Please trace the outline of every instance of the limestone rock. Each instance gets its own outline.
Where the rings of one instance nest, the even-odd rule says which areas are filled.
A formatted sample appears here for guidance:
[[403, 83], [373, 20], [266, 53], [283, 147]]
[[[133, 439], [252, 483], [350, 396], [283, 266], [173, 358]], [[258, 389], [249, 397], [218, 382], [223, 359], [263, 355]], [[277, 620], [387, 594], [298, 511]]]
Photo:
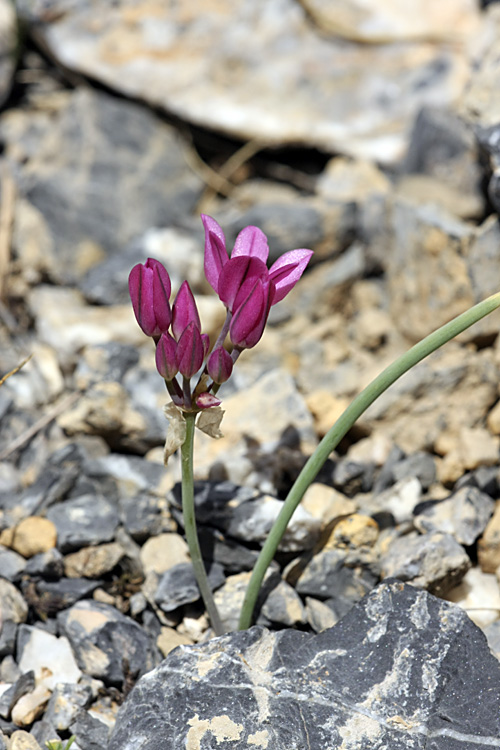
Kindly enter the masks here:
[[77, 683], [82, 674], [76, 663], [70, 644], [67, 638], [63, 636], [59, 638], [38, 628], [24, 625], [20, 632], [20, 641], [21, 645], [19, 667], [24, 672], [34, 670], [38, 685], [42, 685], [52, 690], [58, 682]]
[[461, 583], [446, 594], [447, 600], [455, 603], [464, 608], [471, 620], [483, 629], [492, 623], [498, 620], [500, 612], [500, 592], [499, 583], [495, 575], [483, 572], [479, 567], [472, 567], [465, 575]]
[[[380, 161], [391, 161], [401, 154], [409, 121], [418, 108], [439, 98], [442, 103], [456, 101], [465, 83], [465, 54], [460, 45], [408, 43], [381, 45], [362, 45], [316, 32], [303, 8], [290, 0], [231, 3], [227, 0], [218, 4], [216, 13], [205, 16], [202, 34], [199, 24], [199, 8], [194, 0], [179, 8], [173, 3], [148, 5], [138, 10], [131, 0], [103, 8], [98, 20], [89, 24], [88, 6], [78, 3], [51, 20], [28, 4], [26, 14], [55, 58], [65, 66], [96, 79], [128, 97], [138, 97], [203, 127], [222, 131], [236, 137], [272, 143], [302, 143], [332, 152], [352, 153]], [[470, 1], [465, 9], [461, 2], [459, 12], [440, 15], [447, 34], [461, 27], [468, 30], [475, 15]], [[409, 27], [408, 14], [395, 13], [393, 3], [393, 14]], [[433, 16], [415, 27], [425, 29]], [[446, 26], [445, 19], [461, 19]]]
[[167, 533], [149, 538], [141, 548], [140, 556], [142, 565], [146, 574], [152, 572], [162, 574], [175, 565], [182, 563], [186, 563], [190, 561], [188, 546], [184, 539], [180, 535], [172, 533]]
[[289, 630], [273, 633], [259, 627], [214, 639], [205, 644], [177, 648], [158, 668], [140, 680], [120, 711], [108, 750], [129, 750], [148, 745], [163, 750], [193, 745], [209, 749], [261, 747], [282, 750], [301, 747], [353, 750], [378, 744], [397, 750], [422, 750], [425, 746], [443, 750], [461, 742], [485, 750], [497, 742], [500, 735], [500, 666], [489, 650], [484, 636], [459, 608], [400, 582], [387, 582], [376, 588], [334, 627], [316, 636]]
[[486, 573], [495, 573], [500, 564], [500, 504], [497, 503], [495, 510], [478, 544], [478, 559], [482, 570]]
[[98, 578], [109, 572], [118, 564], [125, 554], [125, 550], [119, 544], [113, 543], [105, 544], [81, 549], [74, 553], [66, 555], [64, 559], [64, 569], [65, 575], [71, 578], [85, 577], [88, 578]]
[[47, 552], [56, 546], [57, 536], [57, 531], [53, 522], [46, 518], [33, 516], [23, 520], [16, 526], [12, 543], [12, 548], [26, 558], [30, 558], [37, 554]]
[[414, 525], [421, 533], [433, 531], [441, 531], [451, 534], [460, 544], [471, 546], [484, 530], [495, 508], [495, 502], [490, 496], [475, 487], [463, 487], [448, 498], [434, 503], [424, 503], [422, 508], [415, 514]]

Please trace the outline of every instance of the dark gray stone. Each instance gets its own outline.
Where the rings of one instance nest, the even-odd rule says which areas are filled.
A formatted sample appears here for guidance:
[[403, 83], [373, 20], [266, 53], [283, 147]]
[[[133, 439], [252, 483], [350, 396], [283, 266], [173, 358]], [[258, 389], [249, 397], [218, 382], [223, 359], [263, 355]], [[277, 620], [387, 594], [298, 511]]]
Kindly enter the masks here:
[[372, 489], [375, 469], [373, 464], [362, 463], [353, 461], [347, 458], [341, 458], [335, 465], [333, 472], [333, 483], [334, 487], [340, 490], [349, 497], [353, 497], [360, 492], [368, 492]]
[[2, 659], [8, 655], [13, 655], [15, 651], [17, 624], [11, 620], [6, 620], [2, 622], [0, 620], [0, 659]]
[[37, 554], [28, 560], [24, 571], [26, 575], [33, 577], [41, 577], [47, 580], [58, 580], [63, 576], [64, 570], [64, 564], [62, 555], [56, 547], [43, 553]]
[[373, 591], [334, 627], [316, 636], [289, 630], [273, 633], [259, 627], [227, 635], [196, 646], [175, 649], [159, 667], [139, 681], [119, 713], [107, 750], [177, 750], [181, 747], [198, 747], [207, 750], [243, 750], [253, 746], [279, 750], [303, 749], [360, 750], [365, 748], [399, 750], [484, 750], [500, 746], [500, 666], [488, 649], [485, 637], [461, 609], [404, 583], [388, 581]]
[[108, 684], [120, 686], [125, 678], [133, 680], [151, 669], [157, 663], [158, 655], [155, 647], [140, 626], [130, 618], [122, 614], [112, 606], [90, 600], [84, 600], [77, 603], [67, 610], [58, 614], [57, 619], [61, 634], [66, 635], [70, 642], [79, 666], [85, 674], [104, 680]]
[[85, 598], [90, 598], [94, 590], [100, 586], [103, 582], [96, 580], [90, 580], [86, 578], [62, 578], [61, 580], [55, 581], [47, 581], [41, 580], [36, 583], [36, 591], [43, 605], [43, 611], [51, 616], [58, 612], [71, 606], [78, 601]]
[[141, 544], [145, 542], [147, 538], [172, 530], [173, 521], [166, 509], [165, 498], [157, 495], [142, 493], [131, 497], [122, 497], [119, 502], [121, 521], [133, 540]]
[[0, 545], [0, 566], [1, 576], [12, 582], [18, 580], [26, 565], [26, 559], [14, 551]]
[[474, 486], [494, 498], [498, 498], [500, 494], [500, 473], [497, 466], [480, 466], [475, 470], [465, 474], [455, 483], [455, 491], [465, 486]]
[[102, 497], [91, 495], [85, 495], [74, 499], [68, 500], [51, 507], [47, 512], [47, 518], [53, 522], [57, 529], [57, 542], [58, 548], [63, 554], [82, 547], [95, 545], [112, 540], [119, 521], [118, 513], [113, 506]]
[[20, 676], [19, 679], [0, 696], [0, 716], [4, 719], [8, 720], [13, 707], [20, 698], [34, 689], [35, 685], [35, 674], [32, 670]]
[[436, 467], [434, 457], [428, 453], [422, 451], [412, 454], [398, 462], [393, 467], [392, 472], [395, 482], [407, 478], [416, 477], [420, 482], [424, 491], [428, 489], [436, 480]]
[[[191, 563], [179, 563], [166, 571], [161, 577], [155, 595], [155, 602], [166, 612], [170, 612], [185, 604], [196, 602], [200, 599], [200, 593]], [[207, 571], [208, 581], [213, 591], [223, 585], [225, 578], [222, 566], [214, 562]]]
[[14, 495], [2, 507], [12, 509], [19, 506], [23, 508], [25, 515], [38, 515], [55, 503], [60, 502], [68, 493], [75, 483], [78, 471], [74, 466], [65, 470], [58, 466], [54, 466], [49, 463], [41, 472], [33, 484], [18, 495]]
[[211, 562], [211, 561], [220, 563], [227, 574], [238, 573], [244, 571], [253, 569], [258, 557], [258, 552], [242, 545], [228, 537], [218, 530], [210, 528], [205, 526], [198, 529], [199, 542], [204, 560]]
[[67, 95], [67, 100], [50, 119], [36, 118], [27, 113], [25, 122], [14, 129], [5, 129], [6, 152], [19, 164], [19, 191], [40, 212], [47, 227], [54, 250], [54, 258], [49, 270], [50, 276], [57, 281], [73, 282], [82, 277], [88, 266], [83, 260], [91, 243], [109, 255], [120, 254], [123, 247], [151, 227], [167, 226], [192, 212], [203, 188], [202, 180], [186, 167], [182, 145], [174, 128], [140, 105], [84, 86]]
[[311, 596], [325, 600], [337, 617], [341, 617], [348, 611], [370, 591], [378, 581], [378, 571], [366, 565], [362, 566], [349, 567], [346, 563], [346, 553], [333, 549], [325, 549], [313, 556], [300, 575], [295, 585], [296, 590], [299, 594]]
[[0, 750], [7, 750], [7, 747], [4, 735], [0, 731]]
[[70, 727], [71, 733], [75, 735], [79, 747], [83, 750], [102, 750], [107, 747], [109, 732], [109, 728], [101, 721], [83, 710], [80, 711], [75, 720]]

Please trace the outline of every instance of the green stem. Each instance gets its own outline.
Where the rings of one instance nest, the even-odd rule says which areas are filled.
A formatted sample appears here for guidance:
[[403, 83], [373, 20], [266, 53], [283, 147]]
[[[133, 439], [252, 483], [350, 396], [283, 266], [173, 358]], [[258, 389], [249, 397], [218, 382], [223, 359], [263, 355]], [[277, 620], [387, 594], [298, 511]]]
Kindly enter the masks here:
[[186, 429], [186, 437], [181, 449], [182, 479], [182, 505], [185, 534], [197, 583], [213, 629], [216, 635], [222, 635], [224, 631], [208, 580], [200, 549], [196, 524], [194, 500], [193, 451], [196, 414], [185, 413]]
[[245, 629], [250, 626], [255, 605], [265, 573], [273, 558], [294, 512], [299, 504], [306, 490], [313, 481], [329, 456], [356, 421], [379, 396], [402, 375], [431, 353], [500, 306], [500, 293], [497, 293], [471, 308], [426, 337], [385, 369], [355, 398], [321, 441], [315, 451], [307, 461], [290, 491], [262, 549], [253, 571], [246, 593], [240, 616], [239, 629]]

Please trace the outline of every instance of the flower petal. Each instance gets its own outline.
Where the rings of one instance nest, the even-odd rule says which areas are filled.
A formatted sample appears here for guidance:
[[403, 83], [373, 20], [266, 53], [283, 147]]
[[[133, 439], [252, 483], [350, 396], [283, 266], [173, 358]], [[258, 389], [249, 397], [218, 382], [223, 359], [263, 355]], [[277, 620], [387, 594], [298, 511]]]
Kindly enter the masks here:
[[207, 280], [214, 290], [218, 293], [218, 280], [222, 269], [228, 260], [224, 233], [220, 226], [212, 217], [202, 214], [201, 217], [205, 231], [205, 244], [204, 269]]
[[194, 321], [191, 321], [183, 332], [177, 344], [176, 358], [176, 362], [178, 370], [185, 378], [191, 378], [200, 368], [203, 362], [204, 354], [203, 344], [200, 333]]
[[156, 352], [155, 356], [156, 366], [159, 373], [164, 379], [169, 381], [174, 378], [178, 371], [176, 360], [176, 356], [177, 344], [173, 338], [169, 333], [164, 332], [161, 336], [156, 347]]
[[250, 279], [267, 279], [269, 274], [267, 267], [264, 262], [257, 258], [253, 258], [250, 256], [240, 256], [235, 258], [231, 258], [224, 267], [219, 278], [219, 297], [230, 311], [234, 311], [234, 301], [240, 289], [245, 282]]
[[256, 257], [266, 264], [269, 254], [269, 249], [266, 235], [258, 228], [254, 226], [247, 226], [237, 236], [231, 256], [233, 258], [240, 256], [245, 256]]
[[272, 303], [273, 305], [282, 300], [295, 285], [302, 275], [313, 253], [310, 249], [295, 249], [284, 254], [270, 267], [269, 274], [276, 287], [275, 295]]
[[211, 354], [207, 362], [207, 371], [209, 375], [216, 384], [221, 384], [227, 381], [231, 375], [233, 368], [233, 362], [229, 353], [222, 347], [218, 347]]
[[179, 289], [173, 304], [172, 319], [172, 329], [175, 339], [178, 341], [189, 323], [193, 322], [198, 330], [201, 331], [201, 322], [194, 297], [187, 281], [184, 281]]
[[246, 349], [254, 347], [263, 335], [274, 293], [274, 285], [272, 281], [259, 279], [249, 279], [240, 291], [247, 294], [246, 298], [235, 309], [231, 322], [229, 333], [233, 345], [241, 349]]

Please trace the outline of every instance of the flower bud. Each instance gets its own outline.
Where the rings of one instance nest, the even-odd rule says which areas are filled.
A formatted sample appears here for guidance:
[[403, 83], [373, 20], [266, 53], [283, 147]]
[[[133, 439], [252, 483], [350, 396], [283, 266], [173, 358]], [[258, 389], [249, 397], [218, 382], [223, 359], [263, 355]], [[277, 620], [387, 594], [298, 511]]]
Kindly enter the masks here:
[[256, 257], [245, 255], [241, 255], [229, 260], [224, 266], [220, 274], [218, 284], [218, 293], [221, 300], [232, 313], [237, 307], [235, 301], [241, 289], [246, 282], [252, 283], [255, 279], [259, 278], [263, 280], [268, 279], [269, 275], [267, 267], [263, 261]]
[[172, 317], [172, 329], [174, 337], [178, 342], [183, 332], [192, 321], [200, 332], [201, 330], [201, 324], [199, 315], [194, 297], [187, 281], [184, 281], [179, 289], [173, 304]]
[[178, 371], [176, 360], [177, 343], [169, 333], [166, 332], [161, 335], [156, 348], [156, 366], [159, 373], [164, 379], [169, 381], [174, 378]]
[[211, 353], [207, 363], [207, 370], [210, 377], [216, 384], [221, 384], [227, 381], [231, 375], [233, 367], [233, 362], [229, 353], [223, 347], [219, 347]]
[[199, 370], [203, 362], [204, 356], [204, 349], [201, 335], [194, 321], [187, 325], [179, 339], [177, 344], [176, 359], [177, 369], [184, 377], [189, 379]]
[[171, 289], [170, 279], [167, 271], [159, 261], [149, 258], [145, 264], [138, 264], [134, 266], [129, 275], [129, 291], [135, 316], [140, 327], [146, 335], [156, 337], [168, 329], [172, 318], [169, 301]]
[[263, 334], [275, 290], [273, 281], [258, 279], [248, 279], [240, 289], [235, 301], [235, 311], [230, 324], [229, 333], [232, 344], [240, 349], [250, 349], [257, 344]]

